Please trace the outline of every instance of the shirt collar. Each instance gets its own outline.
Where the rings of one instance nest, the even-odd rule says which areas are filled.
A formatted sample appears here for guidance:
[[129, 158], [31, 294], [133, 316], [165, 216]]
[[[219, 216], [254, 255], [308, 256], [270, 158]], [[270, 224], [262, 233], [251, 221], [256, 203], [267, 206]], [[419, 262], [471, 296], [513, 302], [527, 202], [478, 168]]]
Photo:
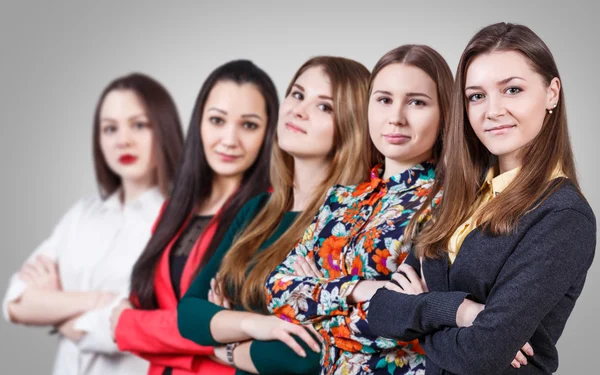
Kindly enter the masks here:
[[383, 165], [378, 165], [373, 168], [370, 173], [371, 179], [371, 187], [375, 188], [380, 185], [386, 185], [389, 189], [395, 186], [399, 186], [405, 189], [409, 189], [415, 186], [419, 186], [424, 183], [428, 183], [435, 178], [435, 166], [434, 161], [430, 160], [416, 165], [402, 172], [392, 176], [387, 180], [382, 178], [384, 171]]
[[119, 211], [123, 209], [130, 209], [136, 211], [156, 211], [156, 207], [160, 207], [164, 200], [164, 198], [158, 186], [155, 186], [141, 194], [134, 200], [124, 205], [121, 202], [120, 198], [121, 192], [121, 188], [118, 189], [103, 202], [103, 206], [108, 210], [115, 211]]

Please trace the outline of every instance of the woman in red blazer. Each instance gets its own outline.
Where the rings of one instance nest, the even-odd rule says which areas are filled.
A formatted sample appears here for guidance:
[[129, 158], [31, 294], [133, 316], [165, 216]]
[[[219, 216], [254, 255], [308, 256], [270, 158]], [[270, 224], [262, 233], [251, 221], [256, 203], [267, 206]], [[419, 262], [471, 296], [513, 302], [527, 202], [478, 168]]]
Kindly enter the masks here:
[[114, 310], [111, 319], [114, 338], [120, 350], [131, 352], [150, 361], [149, 375], [232, 374], [236, 371], [214, 357], [214, 348], [201, 346], [180, 336], [177, 326], [177, 304], [188, 288], [191, 282], [214, 253], [238, 211], [249, 199], [268, 189], [269, 159], [277, 122], [278, 102], [276, 89], [268, 75], [248, 60], [237, 60], [225, 64], [213, 71], [204, 83], [196, 101], [184, 148], [182, 159], [170, 199], [165, 204], [153, 228], [153, 236], [133, 269], [131, 283], [131, 299], [122, 301]]

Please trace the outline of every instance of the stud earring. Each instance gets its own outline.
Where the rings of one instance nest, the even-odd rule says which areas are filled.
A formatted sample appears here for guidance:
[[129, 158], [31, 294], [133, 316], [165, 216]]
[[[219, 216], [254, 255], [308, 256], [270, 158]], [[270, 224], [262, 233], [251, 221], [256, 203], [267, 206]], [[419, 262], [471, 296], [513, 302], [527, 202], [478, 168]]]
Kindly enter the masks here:
[[549, 110], [548, 113], [551, 114], [553, 113], [553, 109], [557, 107], [557, 104], [555, 103], [552, 109]]

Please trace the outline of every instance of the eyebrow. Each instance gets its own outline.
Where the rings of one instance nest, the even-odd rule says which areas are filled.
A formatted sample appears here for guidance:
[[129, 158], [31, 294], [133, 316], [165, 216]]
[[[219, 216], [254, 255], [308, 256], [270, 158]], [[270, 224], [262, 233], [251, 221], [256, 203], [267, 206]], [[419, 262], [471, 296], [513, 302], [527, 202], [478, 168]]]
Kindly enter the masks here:
[[[319, 95], [318, 98], [322, 99], [329, 100], [333, 101], [333, 98], [329, 96], [325, 95]], [[304, 88], [304, 87], [297, 83], [294, 83], [293, 86], [295, 86], [302, 91], [307, 91]]]
[[[504, 85], [511, 81], [516, 79], [525, 81], [525, 79], [521, 77], [517, 76], [512, 76], [505, 79], [498, 81], [497, 84], [498, 86]], [[483, 88], [480, 86], [470, 86], [465, 88], [465, 91], [471, 89], [477, 89], [481, 90]]]
[[[405, 94], [406, 97], [425, 97], [431, 99], [429, 100], [433, 100], [429, 95], [422, 93], [414, 92], [410, 92]], [[386, 95], [393, 96], [393, 95], [391, 92], [382, 90], [377, 90], [371, 95], [374, 95], [378, 93]]]
[[[262, 120], [262, 117], [257, 114], [253, 113], [248, 113], [250, 114], [244, 114], [240, 116], [243, 118], [255, 118], [259, 120]], [[216, 111], [224, 115], [226, 115], [229, 113], [226, 111], [215, 107], [211, 107], [208, 111]]]
[[[140, 114], [134, 115], [129, 117], [128, 120], [132, 120], [139, 117], [148, 117], [148, 115], [144, 113], [142, 113]], [[99, 120], [102, 122], [115, 122], [118, 120], [108, 117], [104, 117]]]

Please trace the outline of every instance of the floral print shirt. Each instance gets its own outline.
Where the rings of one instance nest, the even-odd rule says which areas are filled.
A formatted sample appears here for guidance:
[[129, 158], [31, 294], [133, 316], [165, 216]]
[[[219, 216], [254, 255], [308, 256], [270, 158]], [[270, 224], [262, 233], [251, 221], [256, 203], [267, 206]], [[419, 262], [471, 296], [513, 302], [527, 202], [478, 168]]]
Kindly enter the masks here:
[[[268, 310], [283, 319], [299, 324], [312, 324], [325, 340], [323, 355], [321, 360], [322, 374], [424, 374], [425, 356], [417, 341], [401, 342], [391, 339], [373, 336], [369, 331], [367, 321], [368, 301], [349, 306], [347, 299], [356, 284], [362, 280], [388, 280], [406, 256], [408, 249], [404, 242], [404, 231], [410, 220], [426, 199], [434, 183], [434, 163], [424, 162], [386, 180], [382, 179], [382, 169], [378, 166], [371, 171], [371, 180], [358, 185], [346, 186], [337, 185], [331, 188], [324, 203], [301, 240], [283, 262], [269, 277], [266, 285]], [[298, 256], [310, 257], [323, 274], [323, 278], [296, 276], [292, 266]], [[421, 224], [430, 218], [431, 209], [427, 209], [419, 219]], [[440, 198], [436, 197], [432, 205], [437, 204]]]

